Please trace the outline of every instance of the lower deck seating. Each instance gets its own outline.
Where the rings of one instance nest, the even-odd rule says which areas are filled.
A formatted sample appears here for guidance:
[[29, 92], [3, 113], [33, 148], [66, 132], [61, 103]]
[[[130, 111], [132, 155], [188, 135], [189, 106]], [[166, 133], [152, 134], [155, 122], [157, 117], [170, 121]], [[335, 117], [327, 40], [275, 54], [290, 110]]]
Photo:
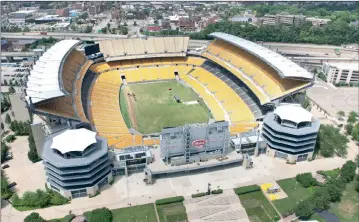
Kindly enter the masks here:
[[226, 111], [229, 116], [231, 122], [240, 122], [253, 121], [255, 117], [245, 102], [238, 96], [234, 90], [229, 87], [226, 83], [222, 81], [214, 75], [201, 67], [197, 67], [194, 71], [189, 74], [195, 78], [211, 92], [222, 105]]

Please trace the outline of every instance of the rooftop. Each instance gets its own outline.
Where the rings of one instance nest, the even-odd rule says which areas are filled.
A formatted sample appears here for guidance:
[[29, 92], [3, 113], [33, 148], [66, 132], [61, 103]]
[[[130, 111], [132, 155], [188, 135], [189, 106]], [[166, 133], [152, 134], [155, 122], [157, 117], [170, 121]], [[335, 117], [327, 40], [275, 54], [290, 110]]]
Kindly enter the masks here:
[[28, 77], [27, 87], [26, 92], [26, 98], [29, 102], [30, 96], [33, 103], [36, 103], [48, 99], [62, 96], [66, 95], [62, 88], [62, 84], [59, 80], [60, 72], [62, 68], [62, 62], [66, 57], [69, 51], [70, 51], [80, 42], [77, 40], [62, 40], [54, 45], [42, 55], [34, 66]]
[[59, 150], [62, 154], [73, 151], [78, 151], [82, 152], [83, 151], [89, 146], [97, 142], [96, 139], [96, 132], [93, 132], [84, 128], [79, 128], [81, 129], [69, 129], [64, 131], [60, 134], [54, 137], [53, 136], [53, 141], [50, 147], [50, 148]]
[[359, 64], [356, 62], [352, 63], [326, 63], [329, 65], [333, 67], [335, 67], [339, 69], [350, 70], [359, 71]]
[[313, 75], [306, 70], [295, 63], [279, 54], [253, 42], [249, 41], [245, 39], [228, 34], [219, 32], [209, 34], [212, 37], [218, 38], [231, 43], [244, 50], [252, 54], [260, 59], [277, 71], [279, 75], [283, 78], [299, 78], [312, 79]]
[[274, 112], [277, 115], [283, 120], [288, 120], [297, 123], [297, 124], [303, 122], [311, 122], [313, 118], [313, 116], [310, 112], [303, 108], [298, 104], [282, 104], [277, 107]]

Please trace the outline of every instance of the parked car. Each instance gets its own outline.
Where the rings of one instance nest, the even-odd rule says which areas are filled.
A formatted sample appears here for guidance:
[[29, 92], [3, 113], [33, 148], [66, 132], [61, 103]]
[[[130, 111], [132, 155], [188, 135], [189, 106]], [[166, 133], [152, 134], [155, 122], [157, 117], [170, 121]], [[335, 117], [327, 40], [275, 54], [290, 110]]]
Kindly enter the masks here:
[[17, 183], [15, 182], [11, 183], [8, 185], [8, 188], [11, 188], [17, 185]]
[[5, 158], [7, 160], [9, 160], [13, 158], [13, 156], [12, 152], [8, 152]]
[[5, 169], [11, 167], [7, 164], [6, 164], [2, 166], [2, 169]]

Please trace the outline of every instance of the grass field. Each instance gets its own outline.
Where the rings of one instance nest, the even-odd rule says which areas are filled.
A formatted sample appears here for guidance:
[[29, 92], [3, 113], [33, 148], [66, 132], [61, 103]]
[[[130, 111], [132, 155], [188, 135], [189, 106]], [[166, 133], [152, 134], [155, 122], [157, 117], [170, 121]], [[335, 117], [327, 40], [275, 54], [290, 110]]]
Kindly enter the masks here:
[[348, 183], [344, 192], [340, 202], [336, 203], [332, 203], [330, 208], [329, 211], [330, 212], [334, 214], [339, 218], [341, 222], [358, 222], [359, 214], [359, 196], [357, 192], [356, 190], [355, 192], [355, 185], [356, 181], [355, 181]]
[[280, 217], [261, 191], [257, 191], [253, 192], [239, 195], [238, 196], [241, 202], [246, 211], [250, 221], [253, 222], [269, 222], [278, 221]]
[[285, 179], [277, 181], [277, 182], [282, 189], [288, 196], [288, 197], [283, 199], [272, 201], [272, 202], [281, 214], [282, 215], [283, 215], [289, 212], [293, 212], [293, 209], [296, 207], [297, 203], [311, 196], [312, 192], [313, 194], [317, 188], [315, 187], [305, 188], [298, 182], [297, 182], [295, 178], [288, 178], [290, 179]]
[[[183, 103], [177, 103], [174, 98], [175, 94], [183, 102], [194, 101], [199, 99], [197, 94], [192, 89], [181, 84], [176, 81], [167, 81], [165, 82], [156, 82], [150, 83], [130, 84], [122, 87], [120, 97], [121, 111], [128, 127], [132, 127], [144, 134], [159, 132], [165, 127], [172, 127], [181, 126], [185, 124], [207, 122], [210, 117], [210, 112], [206, 106], [198, 104], [191, 105], [187, 105]], [[128, 93], [135, 93], [136, 99], [132, 96], [128, 96]], [[127, 98], [125, 103], [123, 98]]]
[[186, 211], [186, 209], [182, 202], [177, 202], [179, 203], [174, 203], [162, 205], [156, 205], [157, 210], [160, 221], [161, 222], [184, 222], [188, 221]]
[[144, 205], [140, 205], [131, 207], [123, 208], [112, 210], [113, 222], [126, 222], [130, 221], [145, 222], [157, 222], [156, 214], [155, 211], [154, 204], [146, 204]]

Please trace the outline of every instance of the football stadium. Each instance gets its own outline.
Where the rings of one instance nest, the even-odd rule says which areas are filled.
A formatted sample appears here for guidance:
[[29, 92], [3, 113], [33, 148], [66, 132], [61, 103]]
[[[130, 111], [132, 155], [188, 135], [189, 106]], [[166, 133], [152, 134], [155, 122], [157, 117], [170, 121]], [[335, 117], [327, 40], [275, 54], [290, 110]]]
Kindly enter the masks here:
[[[132, 172], [144, 171], [144, 181], [150, 184], [156, 175], [193, 170], [221, 165], [244, 163], [250, 156], [242, 155], [247, 148], [251, 156], [266, 153], [267, 148], [273, 149], [276, 157], [308, 159], [313, 151], [315, 145], [306, 143], [306, 137], [293, 133], [292, 142], [303, 141], [303, 145], [293, 145], [284, 133], [276, 131], [275, 127], [267, 131], [265, 139], [260, 133], [266, 114], [271, 113], [287, 98], [313, 85], [313, 75], [295, 63], [276, 53], [253, 42], [224, 33], [211, 33], [213, 40], [202, 51], [188, 49], [190, 38], [185, 36], [132, 38], [99, 41], [83, 53], [75, 49], [83, 43], [77, 40], [62, 40], [51, 47], [40, 57], [30, 74], [26, 86], [26, 100], [30, 111], [42, 118], [43, 124], [32, 124], [32, 130], [45, 166], [48, 186], [68, 197], [77, 197], [93, 194], [103, 185], [109, 183], [114, 175], [126, 175]], [[312, 122], [311, 117], [292, 120], [281, 120], [281, 125], [295, 123], [293, 127], [311, 127], [311, 124], [299, 124], [299, 121]], [[278, 136], [270, 143], [263, 145], [261, 142], [272, 138], [276, 132], [284, 136]], [[238, 142], [243, 152], [235, 152]], [[297, 115], [308, 115], [299, 111]], [[312, 138], [316, 139], [315, 129]], [[281, 116], [274, 115], [276, 120]]]

